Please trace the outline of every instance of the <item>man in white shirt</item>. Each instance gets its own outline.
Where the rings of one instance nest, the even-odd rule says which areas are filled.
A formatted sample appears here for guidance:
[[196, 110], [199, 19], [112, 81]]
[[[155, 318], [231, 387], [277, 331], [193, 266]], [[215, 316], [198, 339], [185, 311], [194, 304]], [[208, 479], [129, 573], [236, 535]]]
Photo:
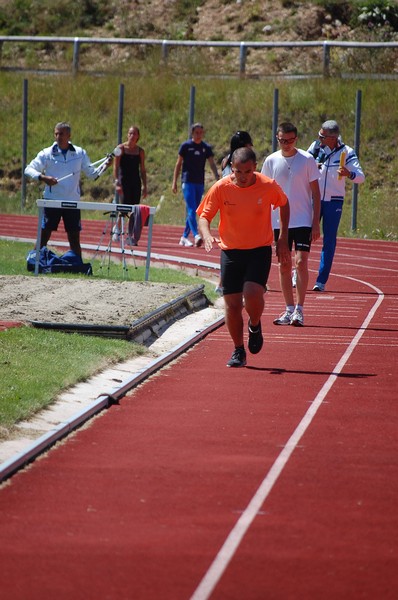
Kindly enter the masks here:
[[[80, 201], [80, 176], [82, 171], [91, 179], [97, 179], [100, 169], [93, 166], [88, 155], [84, 149], [71, 143], [71, 128], [68, 122], [61, 122], [55, 125], [54, 132], [55, 141], [52, 146], [42, 149], [25, 169], [25, 174], [31, 178], [45, 184], [43, 198], [53, 200]], [[47, 244], [53, 231], [57, 230], [59, 223], [62, 217], [70, 248], [76, 255], [81, 256], [80, 234], [81, 226], [81, 217], [80, 210], [75, 209], [49, 208], [45, 207], [41, 232], [40, 249]], [[107, 166], [112, 162], [112, 158], [108, 157]]]
[[[279, 273], [280, 283], [286, 306], [285, 311], [273, 321], [275, 325], [283, 325], [304, 326], [303, 307], [309, 279], [308, 270], [308, 256], [310, 251], [311, 243], [320, 238], [320, 207], [319, 172], [314, 158], [307, 152], [296, 148], [297, 134], [297, 129], [292, 123], [284, 122], [279, 125], [277, 131], [277, 139], [281, 149], [266, 158], [261, 172], [276, 181], [282, 188], [289, 200], [290, 208], [290, 217], [288, 235], [290, 253], [294, 245], [295, 257], [294, 265], [297, 274], [295, 303], [291, 276], [292, 266], [292, 261], [279, 264]], [[279, 236], [279, 215], [277, 210], [272, 213], [272, 222], [276, 242]]]

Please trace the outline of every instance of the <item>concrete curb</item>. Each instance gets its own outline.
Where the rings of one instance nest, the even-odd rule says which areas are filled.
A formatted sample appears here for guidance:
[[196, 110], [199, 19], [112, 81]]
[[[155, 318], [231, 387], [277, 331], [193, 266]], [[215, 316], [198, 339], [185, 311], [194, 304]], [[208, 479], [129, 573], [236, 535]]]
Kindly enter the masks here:
[[57, 442], [76, 429], [99, 412], [115, 403], [129, 391], [141, 383], [151, 375], [166, 365], [224, 323], [224, 316], [222, 315], [206, 325], [160, 356], [138, 371], [131, 377], [124, 381], [118, 386], [106, 393], [100, 394], [96, 400], [61, 423], [41, 436], [21, 451], [0, 464], [0, 483], [35, 459]]

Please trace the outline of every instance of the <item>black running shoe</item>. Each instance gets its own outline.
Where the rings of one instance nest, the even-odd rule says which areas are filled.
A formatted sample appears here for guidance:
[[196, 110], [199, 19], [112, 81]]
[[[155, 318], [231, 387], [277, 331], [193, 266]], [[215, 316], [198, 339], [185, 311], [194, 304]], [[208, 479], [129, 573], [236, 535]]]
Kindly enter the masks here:
[[263, 344], [263, 337], [261, 327], [261, 321], [258, 325], [254, 330], [249, 320], [248, 334], [249, 333], [248, 345], [249, 351], [253, 354], [259, 353], [262, 348]]
[[244, 367], [246, 364], [246, 352], [243, 347], [239, 347], [234, 349], [234, 351], [230, 359], [227, 364], [227, 367]]

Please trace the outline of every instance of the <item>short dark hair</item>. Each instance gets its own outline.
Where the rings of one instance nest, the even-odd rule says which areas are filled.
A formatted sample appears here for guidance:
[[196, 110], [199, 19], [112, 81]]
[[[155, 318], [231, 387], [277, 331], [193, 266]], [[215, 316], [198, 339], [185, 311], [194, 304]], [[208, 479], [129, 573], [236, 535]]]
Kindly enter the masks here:
[[232, 156], [231, 162], [233, 163], [240, 162], [244, 163], [250, 161], [256, 163], [257, 161], [256, 155], [252, 148], [246, 147], [242, 147], [235, 150]]
[[293, 123], [289, 122], [283, 122], [279, 124], [277, 129], [277, 133], [294, 133], [297, 138], [297, 128]]
[[197, 122], [191, 125], [191, 133], [193, 133], [193, 131], [197, 128], [204, 129], [203, 124], [199, 122]]

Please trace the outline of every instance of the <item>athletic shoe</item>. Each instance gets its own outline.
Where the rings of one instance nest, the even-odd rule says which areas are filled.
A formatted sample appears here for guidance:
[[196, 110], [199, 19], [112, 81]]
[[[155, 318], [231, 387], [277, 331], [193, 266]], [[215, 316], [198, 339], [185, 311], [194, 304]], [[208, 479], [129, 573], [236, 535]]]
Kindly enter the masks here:
[[200, 235], [198, 233], [195, 237], [195, 247], [199, 247], [202, 246], [203, 242], [203, 241]]
[[276, 325], [290, 325], [293, 313], [293, 312], [287, 310], [272, 322]]
[[296, 288], [297, 280], [297, 273], [296, 269], [293, 269], [292, 274], [292, 287], [295, 288]]
[[322, 292], [326, 291], [325, 290], [325, 285], [321, 283], [317, 282], [316, 283], [313, 288], [313, 291]]
[[291, 323], [289, 323], [293, 326], [303, 326], [304, 324], [304, 319], [302, 310], [299, 308], [295, 308], [295, 309], [291, 318]]
[[121, 232], [118, 226], [116, 225], [115, 225], [112, 230], [113, 235], [112, 236], [112, 240], [116, 242], [120, 241], [120, 234]]
[[227, 367], [232, 367], [236, 368], [243, 367], [246, 365], [246, 352], [243, 347], [239, 347], [234, 349], [234, 351], [230, 359], [227, 364]]
[[192, 247], [193, 245], [193, 243], [187, 238], [183, 236], [180, 238], [179, 245], [187, 247]]
[[259, 353], [263, 345], [263, 337], [261, 329], [261, 323], [260, 321], [255, 331], [249, 322], [248, 331], [249, 335], [248, 344], [249, 351], [253, 354]]

